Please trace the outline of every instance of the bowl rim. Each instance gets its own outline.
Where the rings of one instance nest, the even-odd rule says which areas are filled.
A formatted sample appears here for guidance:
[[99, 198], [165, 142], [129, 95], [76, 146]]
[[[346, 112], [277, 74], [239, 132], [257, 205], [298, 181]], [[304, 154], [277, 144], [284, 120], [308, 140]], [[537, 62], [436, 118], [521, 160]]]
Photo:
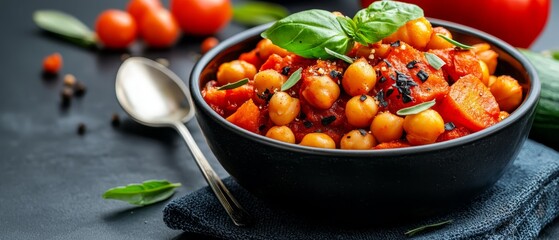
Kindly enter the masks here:
[[433, 25], [445, 27], [451, 31], [473, 36], [498, 48], [507, 53], [521, 64], [525, 69], [530, 81], [530, 88], [520, 106], [505, 119], [494, 125], [482, 130], [456, 139], [424, 145], [390, 149], [353, 150], [339, 149], [326, 149], [303, 146], [296, 144], [286, 143], [257, 134], [241, 128], [227, 121], [213, 110], [202, 97], [199, 77], [206, 66], [217, 54], [226, 49], [247, 39], [258, 35], [273, 24], [274, 22], [257, 26], [238, 33], [225, 40], [202, 56], [192, 69], [189, 82], [190, 92], [195, 103], [196, 107], [196, 111], [203, 111], [219, 124], [228, 130], [236, 134], [251, 138], [259, 143], [289, 151], [315, 155], [338, 157], [348, 157], [397, 156], [437, 151], [458, 147], [479, 140], [502, 130], [517, 121], [525, 115], [531, 113], [538, 101], [541, 89], [541, 84], [535, 69], [531, 63], [515, 48], [509, 44], [498, 38], [489, 34], [473, 28], [452, 22], [432, 18], [428, 18]]

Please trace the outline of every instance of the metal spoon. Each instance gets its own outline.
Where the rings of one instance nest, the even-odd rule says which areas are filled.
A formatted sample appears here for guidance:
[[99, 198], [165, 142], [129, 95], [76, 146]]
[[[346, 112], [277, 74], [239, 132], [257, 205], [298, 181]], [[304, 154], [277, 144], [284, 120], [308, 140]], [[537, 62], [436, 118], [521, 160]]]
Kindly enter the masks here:
[[249, 224], [250, 216], [239, 204], [214, 171], [201, 151], [184, 123], [190, 120], [194, 115], [193, 103], [184, 84], [180, 78], [170, 70], [157, 62], [141, 57], [133, 57], [127, 59], [120, 67], [117, 74], [115, 87], [117, 99], [124, 110], [138, 123], [153, 127], [173, 127], [182, 135], [198, 166], [207, 182], [236, 226], [245, 226]]

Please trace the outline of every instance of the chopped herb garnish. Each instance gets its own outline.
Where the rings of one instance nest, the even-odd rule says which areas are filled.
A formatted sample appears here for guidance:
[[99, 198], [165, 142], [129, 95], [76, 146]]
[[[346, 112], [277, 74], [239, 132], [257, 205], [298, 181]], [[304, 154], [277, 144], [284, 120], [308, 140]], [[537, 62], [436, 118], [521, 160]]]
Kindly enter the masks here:
[[394, 89], [393, 88], [389, 88], [386, 92], [386, 95], [384, 96], [389, 97], [394, 91]]
[[415, 68], [417, 65], [418, 61], [417, 60], [413, 60], [409, 62], [406, 66], [406, 68], [411, 69]]
[[289, 73], [291, 68], [288, 66], [286, 66], [282, 68], [282, 72], [281, 74], [285, 76], [288, 76]]
[[446, 131], [450, 131], [455, 129], [456, 127], [454, 123], [452, 122], [448, 122], [444, 124], [444, 128]]
[[436, 35], [442, 38], [455, 46], [461, 48], [459, 49], [468, 50], [472, 48], [474, 48], [473, 47], [459, 42], [455, 40], [451, 39], [446, 36], [441, 34], [438, 34]]
[[429, 77], [428, 73], [423, 70], [421, 70], [416, 74], [419, 79], [423, 82], [425, 82]]
[[336, 52], [331, 50], [327, 48], [324, 48], [327, 54], [328, 54], [334, 57], [344, 61], [350, 64], [354, 63], [353, 62], [353, 60], [349, 57]]
[[400, 45], [400, 40], [398, 40], [389, 44], [391, 45], [389, 46], [394, 47], [399, 47]]
[[416, 84], [411, 77], [401, 72], [397, 71], [396, 70], [397, 77], [396, 75], [396, 80], [395, 84], [391, 85], [396, 88], [397, 88], [398, 92], [401, 94], [403, 103], [407, 103], [413, 101], [413, 97], [411, 95], [411, 87], [416, 86], [417, 86], [417, 82]]
[[295, 85], [301, 78], [301, 76], [302, 68], [299, 68], [299, 69], [292, 73], [290, 77], [287, 80], [281, 87], [281, 91], [285, 91], [289, 89]]
[[342, 78], [343, 76], [343, 74], [339, 71], [334, 70], [330, 71], [330, 74], [331, 78], [335, 79], [338, 78]]
[[392, 65], [388, 60], [384, 59], [382, 61], [386, 63], [387, 67], [390, 67], [388, 68], [392, 67]]
[[436, 100], [434, 98], [433, 100], [426, 102], [421, 103], [416, 105], [398, 110], [396, 114], [402, 116], [417, 114], [430, 108], [436, 104]]
[[425, 52], [424, 54], [428, 62], [434, 69], [439, 70], [446, 64], [445, 62], [436, 55], [432, 53]]
[[336, 116], [335, 115], [331, 115], [331, 116], [326, 117], [321, 120], [322, 125], [326, 126], [330, 124], [336, 120]]
[[260, 125], [258, 129], [259, 131], [263, 131], [266, 127], [266, 126], [267, 125], [264, 124]]
[[366, 130], [362, 129], [358, 129], [359, 133], [363, 136], [366, 136], [368, 132]]
[[379, 102], [379, 105], [382, 107], [387, 107], [388, 105], [389, 104], [385, 101], [384, 96], [384, 92], [381, 90], [378, 92], [376, 97]]
[[359, 99], [362, 103], [363, 102], [367, 99], [367, 95], [363, 94], [362, 94]]
[[302, 120], [306, 119], [306, 114], [302, 111], [300, 111], [298, 118]]
[[394, 81], [396, 81], [396, 76], [394, 74], [390, 74], [389, 77]]
[[407, 237], [411, 237], [417, 234], [426, 230], [430, 230], [439, 228], [445, 225], [449, 224], [453, 222], [453, 219], [442, 222], [433, 224], [431, 224], [412, 229], [404, 233]]
[[273, 95], [274, 94], [270, 92], [269, 89], [267, 89], [261, 94], [257, 94], [257, 96], [261, 99], [265, 100], [266, 102], [270, 101], [270, 100]]
[[311, 128], [313, 125], [313, 123], [309, 121], [304, 121], [303, 124], [306, 128]]
[[236, 82], [226, 84], [216, 89], [219, 90], [229, 90], [237, 88], [244, 85], [248, 83], [249, 79], [247, 77]]
[[381, 76], [379, 80], [380, 83], [382, 83], [386, 81], [386, 78], [383, 76]]

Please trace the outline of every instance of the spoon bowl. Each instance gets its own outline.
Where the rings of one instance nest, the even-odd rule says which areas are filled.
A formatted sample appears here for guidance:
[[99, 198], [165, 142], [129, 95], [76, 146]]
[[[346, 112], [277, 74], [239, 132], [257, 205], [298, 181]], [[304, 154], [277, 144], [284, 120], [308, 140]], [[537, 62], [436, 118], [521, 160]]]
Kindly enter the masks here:
[[116, 77], [115, 90], [118, 101], [122, 107], [134, 120], [143, 125], [155, 127], [174, 127], [184, 139], [198, 166], [209, 185], [235, 225], [244, 227], [250, 223], [250, 217], [225, 186], [206, 159], [188, 130], [184, 124], [194, 116], [193, 104], [187, 89], [181, 79], [166, 67], [154, 61], [140, 57], [133, 57], [126, 60], [120, 67]]
[[193, 104], [187, 89], [178, 76], [167, 68], [158, 63], [145, 58], [133, 57], [126, 60], [121, 66], [117, 75], [117, 79], [115, 88], [117, 98], [123, 109], [136, 121], [144, 125], [156, 127], [172, 126], [174, 122], [180, 122], [185, 123], [192, 119], [194, 112], [192, 108]]

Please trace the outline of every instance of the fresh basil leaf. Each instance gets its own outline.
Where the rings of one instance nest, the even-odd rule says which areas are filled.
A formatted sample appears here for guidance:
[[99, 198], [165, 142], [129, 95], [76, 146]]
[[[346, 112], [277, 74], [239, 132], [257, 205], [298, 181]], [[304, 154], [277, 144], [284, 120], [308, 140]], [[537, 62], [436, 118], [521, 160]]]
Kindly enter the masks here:
[[301, 78], [301, 76], [302, 68], [299, 68], [299, 69], [292, 73], [288, 79], [281, 87], [281, 91], [285, 91], [289, 89], [295, 85]]
[[94, 32], [78, 19], [70, 15], [63, 12], [52, 10], [39, 10], [33, 13], [33, 18], [34, 22], [41, 28], [47, 31], [55, 34], [75, 43], [86, 47], [90, 47], [96, 44], [95, 36]]
[[336, 18], [338, 21], [340, 25], [346, 34], [353, 39], [356, 39], [356, 34], [355, 36], [357, 26], [356, 25], [354, 21], [350, 18], [346, 16], [342, 17], [341, 16], [337, 16]]
[[473, 47], [459, 42], [455, 40], [451, 39], [446, 36], [441, 34], [437, 34], [437, 36], [442, 38], [448, 42], [461, 49], [465, 50], [469, 50], [469, 49], [473, 48]]
[[434, 98], [433, 100], [426, 102], [421, 103], [416, 105], [398, 110], [396, 114], [402, 116], [417, 114], [430, 108], [436, 104], [436, 100]]
[[235, 5], [233, 9], [233, 20], [244, 25], [250, 26], [254, 26], [278, 20], [286, 17], [289, 13], [287, 9], [281, 5], [268, 2], [263, 2], [251, 1], [249, 2], [243, 3]]
[[423, 10], [416, 5], [394, 1], [375, 1], [368, 7], [361, 10], [355, 15], [353, 19], [357, 26], [356, 30], [357, 41], [361, 43], [373, 43], [379, 41], [397, 31], [398, 29], [409, 21], [417, 19], [424, 16]]
[[445, 62], [436, 55], [432, 53], [426, 52], [424, 54], [427, 61], [434, 69], [439, 70], [446, 64]]
[[445, 225], [449, 224], [453, 222], [452, 218], [451, 220], [449, 220], [433, 224], [431, 224], [412, 229], [404, 233], [407, 237], [411, 237], [419, 233], [427, 230], [439, 228]]
[[353, 60], [349, 57], [347, 55], [343, 55], [333, 51], [327, 48], [325, 48], [325, 50], [326, 52], [334, 57], [344, 61], [350, 64], [354, 63], [353, 62]]
[[138, 183], [112, 188], [106, 191], [102, 196], [105, 199], [113, 199], [118, 200], [125, 201], [131, 204], [138, 205], [142, 206], [151, 204], [162, 201], [168, 198], [174, 194], [175, 188], [182, 185], [179, 183], [172, 183], [166, 180], [149, 180], [140, 184]]
[[238, 81], [231, 83], [226, 84], [216, 89], [219, 90], [229, 90], [237, 88], [244, 85], [248, 83], [249, 79], [247, 78], [245, 78]]
[[338, 53], [343, 54], [347, 53], [353, 46], [354, 41], [351, 37], [347, 35], [335, 15], [328, 11], [315, 9], [299, 12], [291, 15], [278, 21], [268, 29], [261, 34], [262, 37], [270, 39], [274, 44], [302, 57], [309, 58], [323, 58], [327, 59], [332, 57], [323, 49], [328, 48]]

